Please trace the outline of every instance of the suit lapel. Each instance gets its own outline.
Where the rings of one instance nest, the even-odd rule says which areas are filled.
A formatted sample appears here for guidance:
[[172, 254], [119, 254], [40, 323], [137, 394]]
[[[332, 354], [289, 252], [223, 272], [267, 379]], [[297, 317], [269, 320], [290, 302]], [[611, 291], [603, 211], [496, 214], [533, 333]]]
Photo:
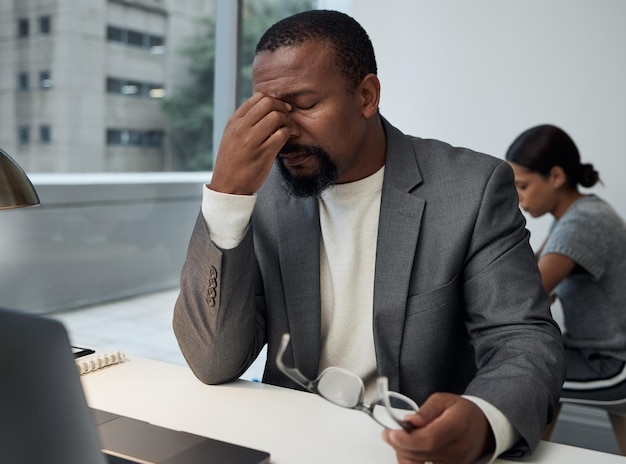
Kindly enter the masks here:
[[379, 374], [389, 376], [389, 388], [396, 391], [399, 386], [400, 356], [407, 299], [413, 264], [425, 201], [411, 192], [422, 180], [412, 143], [397, 130], [384, 121], [387, 135], [387, 154], [378, 233], [374, 287], [374, 336]]
[[320, 272], [319, 261], [320, 247], [319, 213], [317, 198], [296, 198], [290, 196], [279, 214], [279, 221], [286, 226], [280, 228], [279, 247], [279, 256], [288, 320], [295, 365], [310, 379], [317, 377], [320, 357], [320, 329], [321, 323], [320, 304]]

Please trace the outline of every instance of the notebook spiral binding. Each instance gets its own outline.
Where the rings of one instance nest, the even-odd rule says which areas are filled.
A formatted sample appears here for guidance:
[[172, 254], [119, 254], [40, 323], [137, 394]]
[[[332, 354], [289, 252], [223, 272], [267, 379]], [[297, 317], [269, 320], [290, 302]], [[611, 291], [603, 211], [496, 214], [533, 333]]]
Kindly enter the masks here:
[[124, 361], [126, 357], [125, 353], [120, 350], [113, 352], [109, 352], [102, 354], [95, 354], [76, 359], [77, 368], [80, 375], [86, 374], [102, 368], [120, 363]]

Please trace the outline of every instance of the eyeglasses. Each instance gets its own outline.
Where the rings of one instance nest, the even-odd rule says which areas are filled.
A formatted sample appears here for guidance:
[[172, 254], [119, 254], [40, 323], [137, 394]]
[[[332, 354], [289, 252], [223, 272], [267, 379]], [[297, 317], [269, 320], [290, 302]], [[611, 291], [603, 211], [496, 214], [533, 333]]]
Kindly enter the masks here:
[[402, 394], [388, 390], [388, 378], [382, 376], [377, 379], [378, 395], [370, 406], [363, 403], [365, 387], [362, 379], [344, 368], [332, 367], [326, 368], [316, 379], [312, 381], [305, 377], [297, 368], [287, 367], [283, 361], [285, 351], [290, 341], [290, 334], [286, 333], [282, 337], [281, 343], [276, 358], [276, 364], [279, 370], [289, 378], [307, 390], [320, 396], [330, 402], [338, 406], [349, 409], [354, 409], [366, 413], [382, 426], [391, 429], [401, 428], [409, 432], [415, 428], [403, 418], [409, 412], [417, 412], [419, 408], [413, 400]]

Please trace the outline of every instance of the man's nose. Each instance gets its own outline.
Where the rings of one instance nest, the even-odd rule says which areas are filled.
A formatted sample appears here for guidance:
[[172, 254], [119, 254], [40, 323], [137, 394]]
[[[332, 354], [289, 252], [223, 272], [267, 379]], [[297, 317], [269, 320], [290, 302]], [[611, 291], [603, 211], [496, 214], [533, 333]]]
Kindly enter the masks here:
[[290, 130], [290, 139], [293, 139], [299, 137], [301, 133], [300, 127], [298, 125], [293, 119], [291, 119], [289, 128]]

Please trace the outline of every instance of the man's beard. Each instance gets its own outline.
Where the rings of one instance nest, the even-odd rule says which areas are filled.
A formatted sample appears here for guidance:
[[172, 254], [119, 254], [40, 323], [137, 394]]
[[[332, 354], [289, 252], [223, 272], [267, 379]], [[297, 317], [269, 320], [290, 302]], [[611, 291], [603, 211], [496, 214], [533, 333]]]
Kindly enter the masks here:
[[292, 175], [285, 166], [281, 158], [277, 157], [275, 161], [291, 194], [300, 197], [310, 197], [319, 195], [322, 191], [335, 183], [337, 176], [337, 167], [328, 153], [323, 149], [319, 147], [310, 145], [288, 144], [281, 149], [279, 154], [296, 153], [302, 153], [316, 156], [319, 161], [319, 168], [316, 174], [310, 175]]

